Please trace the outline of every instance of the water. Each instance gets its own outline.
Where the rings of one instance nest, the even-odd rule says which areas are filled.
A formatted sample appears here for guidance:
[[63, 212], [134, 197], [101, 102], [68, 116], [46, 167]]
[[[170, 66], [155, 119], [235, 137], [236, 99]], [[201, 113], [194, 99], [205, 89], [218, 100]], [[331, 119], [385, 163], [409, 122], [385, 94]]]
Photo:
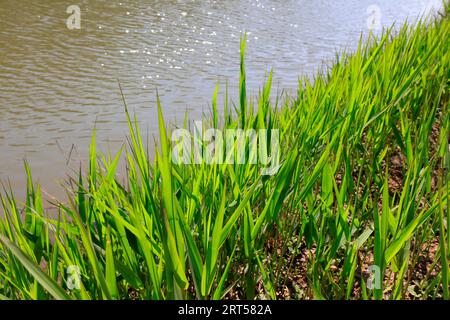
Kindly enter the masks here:
[[251, 92], [256, 92], [270, 68], [275, 68], [274, 89], [295, 89], [299, 75], [310, 75], [321, 66], [321, 61], [330, 62], [336, 50], [355, 47], [361, 32], [368, 34], [367, 22], [373, 4], [379, 6], [381, 26], [389, 26], [396, 20], [398, 24], [440, 7], [441, 1], [413, 0], [340, 0], [295, 0], [159, 1], [141, 1], [81, 0], [75, 2], [81, 9], [81, 30], [69, 30], [66, 25], [68, 1], [0, 0], [0, 180], [10, 179], [12, 187], [21, 197], [24, 193], [25, 177], [22, 160], [27, 159], [35, 176], [50, 194], [62, 193], [57, 183], [87, 158], [89, 141], [95, 121], [101, 149], [116, 152], [123, 142], [127, 131], [118, 82], [122, 85], [129, 108], [138, 114], [143, 130], [151, 136], [157, 129], [155, 102], [156, 87], [160, 95], [165, 115], [168, 121], [181, 121], [187, 109], [191, 119], [200, 119], [202, 112], [209, 112], [210, 101], [215, 84], [219, 80], [223, 94], [225, 82], [230, 84], [230, 96], [236, 98], [239, 70], [239, 37], [244, 30], [248, 32], [247, 57], [248, 84]]

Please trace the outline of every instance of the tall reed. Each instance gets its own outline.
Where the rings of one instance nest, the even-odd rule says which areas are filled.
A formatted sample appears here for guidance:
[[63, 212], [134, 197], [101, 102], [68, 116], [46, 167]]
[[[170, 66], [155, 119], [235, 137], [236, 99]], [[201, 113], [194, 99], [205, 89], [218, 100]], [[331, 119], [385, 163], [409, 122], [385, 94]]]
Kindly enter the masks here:
[[[94, 131], [88, 169], [69, 181], [72, 187], [67, 189], [67, 201], [53, 203], [57, 216], [45, 213], [39, 184], [33, 183], [29, 169], [26, 203], [22, 206], [7, 187], [0, 197], [4, 214], [0, 216], [0, 299], [176, 299], [271, 298], [362, 299], [449, 298], [450, 213], [448, 209], [449, 127], [449, 81], [450, 59], [448, 14], [438, 19], [387, 30], [379, 37], [372, 36], [353, 53], [338, 55], [333, 67], [316, 75], [315, 79], [301, 78], [296, 96], [271, 97], [272, 72], [256, 98], [247, 97], [244, 57], [245, 37], [241, 43], [240, 93], [237, 107], [226, 95], [223, 113], [217, 108], [217, 88], [213, 96], [211, 119], [203, 119], [203, 128], [280, 130], [280, 165], [275, 175], [261, 175], [262, 164], [176, 164], [173, 160], [172, 127], [166, 125], [161, 104], [157, 98], [160, 143], [152, 160], [148, 155], [137, 122], [125, 111], [129, 129], [129, 145], [113, 157], [97, 153]], [[72, 290], [66, 285], [73, 279], [67, 271], [73, 265], [80, 274], [79, 287]], [[126, 161], [126, 178], [124, 182], [117, 178], [117, 167], [122, 158]], [[368, 279], [370, 271], [376, 271], [379, 279]], [[425, 270], [417, 276], [418, 268], [428, 261]]]

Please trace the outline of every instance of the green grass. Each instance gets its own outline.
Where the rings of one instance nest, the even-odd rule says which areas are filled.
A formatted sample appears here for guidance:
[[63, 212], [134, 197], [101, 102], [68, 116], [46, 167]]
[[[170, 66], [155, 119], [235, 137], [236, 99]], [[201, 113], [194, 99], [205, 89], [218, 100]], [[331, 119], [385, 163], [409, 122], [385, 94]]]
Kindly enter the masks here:
[[[159, 141], [153, 161], [144, 146], [136, 120], [126, 112], [129, 128], [129, 145], [115, 156], [97, 154], [93, 134], [88, 170], [70, 181], [66, 201], [52, 203], [58, 214], [45, 213], [39, 185], [34, 183], [27, 166], [29, 180], [25, 205], [21, 204], [7, 187], [1, 195], [0, 236], [0, 299], [220, 299], [225, 298], [362, 299], [449, 298], [450, 213], [448, 209], [449, 125], [449, 21], [447, 15], [429, 23], [419, 21], [412, 26], [405, 25], [395, 32], [387, 30], [379, 37], [371, 36], [366, 43], [360, 42], [356, 53], [338, 55], [332, 68], [316, 75], [313, 81], [304, 78], [299, 82], [297, 96], [270, 97], [272, 72], [257, 97], [247, 97], [244, 59], [245, 37], [241, 46], [241, 69], [239, 101], [236, 106], [226, 97], [223, 115], [218, 113], [217, 88], [213, 96], [211, 119], [204, 119], [203, 127], [280, 130], [280, 169], [274, 176], [261, 176], [261, 165], [223, 164], [173, 164], [172, 158], [171, 128], [163, 120], [163, 111], [158, 98]], [[68, 266], [78, 266], [81, 274], [79, 290], [69, 290], [66, 285]], [[372, 264], [380, 267], [381, 287], [367, 288], [367, 270]], [[120, 180], [115, 176], [120, 158], [126, 161], [126, 180]]]

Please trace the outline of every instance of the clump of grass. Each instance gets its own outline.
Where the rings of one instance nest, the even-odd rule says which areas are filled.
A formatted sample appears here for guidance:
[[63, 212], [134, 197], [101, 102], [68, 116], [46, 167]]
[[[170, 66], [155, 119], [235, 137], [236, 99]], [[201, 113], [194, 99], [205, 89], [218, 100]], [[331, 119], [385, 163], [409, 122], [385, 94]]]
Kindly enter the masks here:
[[[165, 125], [161, 104], [157, 99], [160, 144], [153, 161], [149, 158], [136, 121], [125, 111], [129, 127], [129, 146], [114, 157], [97, 154], [93, 134], [88, 170], [71, 179], [67, 202], [53, 202], [59, 214], [50, 216], [44, 212], [39, 185], [33, 183], [30, 172], [25, 206], [21, 207], [10, 190], [1, 194], [3, 213], [0, 217], [0, 299], [177, 299], [272, 298], [359, 299], [449, 298], [449, 259], [450, 241], [448, 200], [449, 134], [448, 92], [450, 59], [448, 43], [450, 24], [446, 16], [428, 23], [419, 21], [413, 26], [405, 25], [394, 34], [391, 29], [359, 46], [355, 54], [339, 56], [326, 74], [318, 74], [313, 82], [305, 78], [299, 82], [297, 97], [270, 98], [272, 73], [256, 99], [247, 99], [244, 62], [245, 40], [241, 44], [241, 70], [239, 104], [235, 109], [227, 96], [222, 117], [217, 110], [217, 89], [214, 95], [212, 119], [204, 119], [204, 125], [224, 129], [280, 129], [281, 162], [278, 172], [272, 176], [261, 176], [259, 165], [225, 164], [173, 164], [171, 129]], [[422, 248], [433, 241], [438, 244], [435, 253], [421, 278], [414, 276], [423, 256]], [[81, 280], [77, 290], [67, 288], [68, 266], [77, 266]], [[367, 286], [367, 269], [375, 265], [380, 275], [379, 285]], [[127, 162], [126, 182], [116, 179], [116, 170], [122, 156]]]

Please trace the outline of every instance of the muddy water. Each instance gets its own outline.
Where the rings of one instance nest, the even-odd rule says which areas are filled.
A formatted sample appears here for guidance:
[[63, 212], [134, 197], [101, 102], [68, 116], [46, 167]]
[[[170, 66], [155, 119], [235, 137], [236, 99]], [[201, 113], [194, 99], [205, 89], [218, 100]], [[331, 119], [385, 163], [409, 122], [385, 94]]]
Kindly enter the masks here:
[[[25, 179], [22, 160], [26, 158], [30, 163], [33, 173], [50, 193], [61, 193], [58, 182], [86, 159], [91, 132], [96, 121], [99, 143], [102, 149], [116, 151], [124, 141], [126, 126], [118, 82], [122, 85], [129, 108], [137, 113], [143, 130], [151, 136], [156, 132], [155, 87], [159, 91], [166, 117], [171, 121], [180, 121], [188, 109], [191, 118], [196, 119], [209, 110], [209, 102], [216, 82], [229, 83], [231, 96], [236, 97], [239, 68], [239, 37], [244, 30], [248, 33], [247, 56], [248, 84], [251, 91], [256, 91], [271, 67], [275, 70], [274, 89], [295, 89], [299, 75], [312, 73], [324, 62], [330, 61], [337, 49], [354, 48], [361, 32], [368, 34], [368, 19], [379, 17], [380, 26], [390, 26], [395, 20], [399, 24], [426, 12], [437, 10], [441, 1], [413, 0], [340, 0], [282, 0], [172, 1], [129, 1], [93, 0], [66, 1], [0, 0], [0, 180], [9, 180], [19, 196], [23, 196]], [[70, 14], [65, 11], [72, 3], [80, 7], [80, 29], [68, 29], [66, 22]]]

